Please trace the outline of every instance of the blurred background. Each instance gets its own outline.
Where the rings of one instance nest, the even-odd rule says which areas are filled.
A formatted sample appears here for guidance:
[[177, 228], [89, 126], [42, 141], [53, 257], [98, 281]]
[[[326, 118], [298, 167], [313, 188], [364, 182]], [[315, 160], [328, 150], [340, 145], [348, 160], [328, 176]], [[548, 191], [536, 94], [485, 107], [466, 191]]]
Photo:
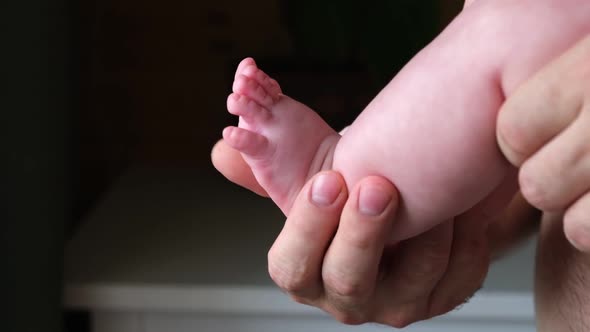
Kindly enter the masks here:
[[462, 1], [354, 1], [320, 2], [308, 0], [259, 0], [244, 2], [232, 0], [198, 1], [113, 1], [86, 1], [80, 5], [76, 31], [79, 67], [80, 112], [76, 115], [77, 149], [80, 173], [76, 207], [78, 216], [82, 215], [113, 180], [131, 165], [210, 169], [209, 151], [225, 126], [237, 123], [225, 110], [225, 100], [230, 91], [236, 65], [246, 56], [253, 56], [261, 67], [280, 82], [285, 93], [312, 107], [337, 129], [350, 123], [371, 99], [416, 52], [429, 42], [459, 9]]
[[[4, 311], [8, 331], [99, 331], [215, 331], [215, 321], [186, 323], [178, 312], [197, 311], [205, 317], [208, 309], [219, 315], [238, 301], [265, 303], [263, 293], [274, 286], [266, 274], [266, 253], [281, 228], [284, 217], [271, 203], [227, 182], [211, 165], [209, 153], [224, 127], [237, 122], [224, 108], [238, 62], [249, 55], [255, 58], [260, 67], [280, 82], [285, 93], [312, 107], [337, 130], [352, 122], [376, 93], [461, 10], [462, 0], [387, 0], [322, 2], [307, 0], [210, 0], [198, 1], [110, 0], [94, 1], [39, 0], [6, 6], [6, 29], [15, 47], [8, 47], [12, 61], [5, 73], [12, 83], [3, 101], [7, 109], [17, 110], [9, 114], [6, 143], [15, 144], [7, 156], [13, 169], [5, 187], [7, 229], [1, 234], [9, 272], [4, 283], [14, 303]], [[530, 270], [517, 276], [496, 271], [490, 288], [508, 292], [530, 292]], [[281, 298], [266, 304], [304, 315], [308, 312]], [[505, 266], [532, 266], [529, 250]], [[146, 312], [167, 313], [152, 325], [146, 323]], [[238, 289], [227, 303], [215, 302], [227, 289]], [[246, 330], [241, 321], [224, 330]], [[41, 9], [33, 15], [27, 11], [32, 5]], [[251, 325], [251, 331], [261, 330], [260, 325]], [[252, 289], [263, 292], [247, 296]], [[213, 309], [201, 304], [214, 302]]]

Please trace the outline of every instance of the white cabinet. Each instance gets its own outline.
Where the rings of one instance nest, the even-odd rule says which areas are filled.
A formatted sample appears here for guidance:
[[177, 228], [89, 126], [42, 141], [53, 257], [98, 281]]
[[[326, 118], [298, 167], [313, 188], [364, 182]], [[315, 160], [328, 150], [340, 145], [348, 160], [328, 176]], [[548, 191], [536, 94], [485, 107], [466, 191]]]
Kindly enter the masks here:
[[[66, 306], [89, 309], [93, 315], [94, 332], [140, 332], [235, 331], [246, 332], [282, 331], [388, 331], [392, 329], [375, 325], [347, 326], [338, 323], [319, 310], [295, 303], [274, 287], [266, 271], [266, 254], [282, 225], [283, 216], [271, 203], [230, 184], [213, 171], [134, 169], [119, 179], [96, 207], [77, 234], [68, 244], [66, 254]], [[530, 245], [517, 253], [495, 264], [483, 290], [461, 309], [443, 317], [410, 326], [406, 331], [479, 331], [534, 331], [532, 287], [533, 249]]]

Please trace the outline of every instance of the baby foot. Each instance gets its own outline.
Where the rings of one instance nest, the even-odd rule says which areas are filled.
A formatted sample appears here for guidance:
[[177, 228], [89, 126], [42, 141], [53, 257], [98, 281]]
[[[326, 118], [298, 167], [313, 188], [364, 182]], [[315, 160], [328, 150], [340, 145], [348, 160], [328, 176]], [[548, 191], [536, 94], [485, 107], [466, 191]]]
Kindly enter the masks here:
[[310, 177], [321, 170], [331, 168], [333, 151], [340, 136], [331, 128], [310, 108], [282, 94], [279, 84], [258, 68], [253, 59], [247, 58], [241, 62], [237, 69], [233, 86], [233, 93], [228, 96], [227, 107], [229, 112], [240, 117], [238, 127], [227, 127], [223, 132], [224, 139], [232, 147], [240, 152], [251, 168], [257, 180], [283, 212], [287, 214], [297, 194]]

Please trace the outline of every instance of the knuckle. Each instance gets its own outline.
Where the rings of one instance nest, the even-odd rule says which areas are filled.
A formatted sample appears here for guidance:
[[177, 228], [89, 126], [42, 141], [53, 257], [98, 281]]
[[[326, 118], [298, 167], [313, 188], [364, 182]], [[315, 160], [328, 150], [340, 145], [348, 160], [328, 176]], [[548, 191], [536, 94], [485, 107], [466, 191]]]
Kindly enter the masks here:
[[425, 314], [415, 309], [411, 308], [396, 308], [396, 310], [389, 313], [384, 319], [384, 323], [398, 329], [402, 329], [414, 323], [422, 320], [427, 318]]
[[538, 208], [543, 209], [546, 205], [547, 200], [547, 196], [545, 192], [541, 186], [527, 173], [521, 171], [520, 181], [520, 185], [521, 191], [526, 200], [533, 205]]
[[300, 266], [294, 266], [279, 259], [274, 258], [271, 253], [269, 253], [268, 272], [274, 283], [280, 288], [288, 293], [295, 293], [293, 294], [301, 293], [309, 287], [310, 280], [312, 280], [308, 269], [303, 268]]
[[366, 302], [349, 301], [348, 299], [343, 299], [328, 292], [326, 294], [326, 303], [325, 310], [331, 314], [335, 319], [344, 324], [349, 325], [360, 325], [372, 321], [372, 313], [369, 308], [372, 307]]
[[300, 296], [295, 295], [291, 295], [291, 299], [297, 303], [307, 305], [312, 305], [312, 302], [307, 299], [307, 298]]
[[336, 313], [333, 314], [333, 317], [338, 321], [343, 324], [350, 325], [361, 325], [369, 322], [368, 315], [362, 312], [343, 311], [339, 308]]
[[[537, 208], [549, 212], [561, 209], [562, 207], [558, 198], [553, 195], [549, 186], [545, 183], [543, 183], [542, 179], [548, 180], [549, 176], [540, 176], [538, 173], [539, 163], [534, 164], [528, 163], [521, 168], [519, 175], [519, 181], [521, 193], [528, 202]], [[550, 173], [546, 171], [542, 173]]]
[[346, 282], [337, 282], [337, 283], [325, 281], [326, 285], [325, 287], [327, 300], [331, 309], [330, 311], [336, 320], [348, 325], [359, 325], [371, 321], [370, 302], [371, 295], [365, 288]]
[[368, 249], [375, 245], [375, 238], [374, 234], [368, 234], [365, 232], [359, 232], [355, 230], [351, 230], [343, 234], [342, 234], [347, 246], [363, 251]]
[[343, 299], [359, 299], [364, 298], [370, 296], [369, 289], [360, 282], [352, 280], [346, 277], [339, 273], [327, 273], [324, 277], [324, 282], [326, 290], [333, 294], [333, 296]]
[[306, 288], [306, 284], [302, 278], [295, 277], [291, 274], [286, 272], [285, 270], [270, 267], [269, 268], [269, 273], [271, 278], [277, 285], [281, 289], [288, 293], [297, 293], [302, 292]]
[[584, 206], [576, 204], [569, 209], [564, 217], [564, 222], [566, 222], [569, 227], [573, 227], [574, 230], [583, 230], [587, 227], [590, 227], [590, 221], [588, 218], [590, 211], [590, 206]]
[[408, 326], [414, 322], [412, 318], [408, 317], [400, 316], [401, 317], [396, 317], [389, 321], [388, 320], [388, 324], [398, 329], [402, 329]]
[[279, 288], [283, 290], [288, 293], [299, 293], [306, 289], [306, 284], [304, 279], [299, 277], [294, 277], [293, 274], [288, 272], [273, 265], [269, 265], [269, 273], [271, 278]]

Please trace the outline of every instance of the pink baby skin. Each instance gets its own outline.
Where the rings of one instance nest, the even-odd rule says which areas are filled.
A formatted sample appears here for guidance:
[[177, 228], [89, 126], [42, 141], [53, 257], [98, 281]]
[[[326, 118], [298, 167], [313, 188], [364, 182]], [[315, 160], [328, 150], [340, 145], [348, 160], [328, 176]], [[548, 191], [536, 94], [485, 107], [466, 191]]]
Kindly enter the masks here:
[[413, 58], [371, 102], [341, 136], [331, 128], [311, 109], [283, 94], [278, 83], [267, 75], [249, 58], [242, 61], [237, 69], [232, 93], [227, 100], [228, 111], [239, 117], [239, 126], [224, 129], [223, 136], [229, 145], [240, 151], [260, 184], [284, 213], [288, 214], [294, 200], [307, 180], [321, 170], [334, 169], [342, 174], [350, 189], [362, 178], [371, 175], [384, 176], [397, 186], [401, 199], [401, 206], [391, 237], [392, 242], [404, 240], [460, 215], [467, 215], [479, 219], [502, 210], [517, 189], [515, 173], [497, 147], [495, 129], [497, 113], [506, 98], [540, 68], [558, 56], [590, 32], [590, 0], [478, 0], [459, 15], [436, 39]]

